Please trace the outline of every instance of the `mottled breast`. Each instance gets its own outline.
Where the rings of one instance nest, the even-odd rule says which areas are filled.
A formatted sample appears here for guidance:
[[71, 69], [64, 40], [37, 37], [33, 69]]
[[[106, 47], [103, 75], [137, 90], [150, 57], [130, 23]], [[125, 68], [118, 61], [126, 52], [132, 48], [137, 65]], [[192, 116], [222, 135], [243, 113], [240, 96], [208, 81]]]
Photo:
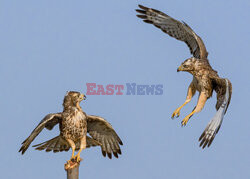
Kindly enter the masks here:
[[210, 98], [212, 95], [213, 90], [211, 81], [208, 77], [207, 75], [203, 75], [201, 76], [197, 76], [195, 77], [194, 75], [193, 82], [195, 87], [197, 91], [202, 92], [204, 92], [206, 94], [207, 98]]
[[77, 141], [81, 138], [86, 135], [87, 131], [87, 126], [86, 115], [83, 111], [76, 108], [72, 108], [67, 111], [65, 111], [63, 115], [63, 119], [61, 124], [60, 131], [62, 136], [67, 139], [70, 139], [76, 142]]

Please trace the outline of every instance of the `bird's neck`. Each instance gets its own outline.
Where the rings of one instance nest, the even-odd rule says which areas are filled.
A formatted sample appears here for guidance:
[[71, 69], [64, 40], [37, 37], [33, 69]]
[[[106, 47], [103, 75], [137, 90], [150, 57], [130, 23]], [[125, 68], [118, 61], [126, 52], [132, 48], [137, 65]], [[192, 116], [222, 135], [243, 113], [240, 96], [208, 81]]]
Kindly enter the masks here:
[[76, 104], [76, 108], [79, 110], [83, 110], [82, 109], [79, 102]]
[[79, 103], [75, 104], [73, 104], [64, 106], [64, 111], [70, 110], [74, 109], [72, 110], [77, 110], [75, 109], [82, 111], [82, 109]]

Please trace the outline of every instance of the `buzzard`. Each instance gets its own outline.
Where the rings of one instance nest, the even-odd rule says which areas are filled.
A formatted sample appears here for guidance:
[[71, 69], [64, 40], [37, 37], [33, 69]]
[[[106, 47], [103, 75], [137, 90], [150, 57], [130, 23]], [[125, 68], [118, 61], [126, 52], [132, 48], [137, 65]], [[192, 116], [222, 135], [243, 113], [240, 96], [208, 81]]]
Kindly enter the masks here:
[[[87, 97], [79, 92], [71, 91], [66, 94], [64, 98], [63, 107], [63, 112], [57, 113], [47, 114], [44, 118], [31, 133], [29, 137], [23, 142], [20, 151], [23, 155], [31, 143], [40, 132], [45, 128], [52, 130], [55, 125], [59, 123], [60, 135], [52, 139], [42, 143], [33, 146], [37, 150], [44, 150], [47, 152], [53, 151], [54, 152], [68, 151], [71, 147], [72, 151], [71, 159], [67, 162], [74, 161], [80, 162], [80, 154], [83, 149], [93, 146], [101, 146], [103, 156], [105, 157], [106, 153], [111, 160], [113, 154], [117, 159], [119, 154], [121, 154], [120, 145], [124, 145], [121, 140], [112, 127], [106, 120], [101, 117], [91, 115], [87, 115], [82, 109], [79, 104], [83, 100]], [[77, 149], [78, 151], [77, 155], [74, 155], [74, 153]], [[87, 136], [88, 132], [91, 137]]]
[[201, 148], [201, 145], [203, 149], [210, 146], [215, 137], [219, 130], [223, 120], [224, 115], [226, 112], [230, 102], [232, 91], [232, 86], [229, 80], [224, 78], [220, 78], [217, 72], [211, 67], [209, 62], [207, 58], [208, 53], [204, 44], [202, 40], [185, 22], [181, 22], [175, 19], [160, 11], [139, 5], [139, 9], [135, 9], [139, 13], [137, 16], [147, 23], [152, 24], [166, 33], [170, 36], [175, 38], [186, 43], [189, 48], [191, 53], [194, 57], [189, 58], [183, 62], [177, 70], [177, 72], [182, 71], [188, 72], [193, 75], [193, 79], [188, 88], [187, 96], [185, 102], [178, 108], [172, 113], [172, 118], [179, 117], [181, 108], [190, 102], [196, 91], [199, 91], [199, 96], [198, 101], [196, 106], [191, 113], [184, 118], [181, 124], [185, 126], [193, 114], [200, 112], [203, 108], [206, 102], [212, 95], [213, 91], [217, 92], [216, 114], [209, 123], [202, 134], [199, 139]]

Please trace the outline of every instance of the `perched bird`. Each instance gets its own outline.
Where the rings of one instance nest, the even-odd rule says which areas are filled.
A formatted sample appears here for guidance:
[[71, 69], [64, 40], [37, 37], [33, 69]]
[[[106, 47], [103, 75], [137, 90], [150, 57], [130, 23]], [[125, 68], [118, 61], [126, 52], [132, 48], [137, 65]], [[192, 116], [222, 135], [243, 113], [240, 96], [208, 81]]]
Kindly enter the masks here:
[[214, 139], [215, 136], [218, 132], [222, 123], [224, 115], [227, 109], [230, 102], [232, 91], [232, 86], [229, 80], [224, 78], [220, 78], [217, 72], [211, 67], [207, 58], [208, 53], [204, 44], [202, 40], [185, 22], [181, 22], [176, 20], [164, 13], [157, 10], [146, 7], [139, 5], [139, 9], [135, 10], [139, 13], [137, 16], [147, 23], [152, 24], [166, 33], [170, 36], [175, 38], [186, 43], [189, 48], [191, 53], [194, 57], [189, 58], [183, 62], [177, 70], [177, 72], [182, 71], [188, 72], [193, 75], [193, 79], [190, 85], [189, 85], [186, 99], [183, 105], [176, 109], [172, 115], [172, 118], [179, 117], [180, 113], [180, 109], [188, 103], [194, 95], [197, 90], [199, 93], [199, 97], [198, 102], [196, 106], [191, 113], [184, 118], [182, 122], [182, 126], [185, 126], [192, 115], [202, 110], [206, 102], [212, 95], [214, 90], [217, 94], [216, 114], [213, 118], [209, 123], [198, 140], [202, 142], [200, 144], [204, 149], [207, 145], [209, 147]]
[[[110, 159], [112, 158], [112, 153], [117, 159], [119, 154], [121, 154], [121, 150], [119, 145], [123, 145], [121, 140], [112, 127], [106, 120], [98, 116], [88, 115], [84, 112], [80, 106], [80, 102], [86, 98], [85, 95], [79, 93], [74, 91], [69, 91], [64, 98], [63, 107], [63, 112], [59, 113], [54, 113], [46, 115], [44, 118], [32, 132], [28, 138], [23, 142], [20, 151], [23, 155], [31, 143], [40, 132], [45, 128], [52, 130], [55, 125], [59, 123], [60, 135], [52, 139], [42, 143], [33, 146], [37, 150], [44, 150], [47, 152], [51, 151], [55, 152], [68, 151], [71, 147], [72, 151], [72, 155], [71, 158], [68, 162], [72, 160], [79, 162], [80, 160], [80, 155], [81, 151], [87, 147], [96, 146], [101, 146], [103, 157], [107, 154]], [[78, 151], [77, 155], [74, 155], [74, 153], [77, 149]], [[91, 137], [87, 136], [88, 132]]]

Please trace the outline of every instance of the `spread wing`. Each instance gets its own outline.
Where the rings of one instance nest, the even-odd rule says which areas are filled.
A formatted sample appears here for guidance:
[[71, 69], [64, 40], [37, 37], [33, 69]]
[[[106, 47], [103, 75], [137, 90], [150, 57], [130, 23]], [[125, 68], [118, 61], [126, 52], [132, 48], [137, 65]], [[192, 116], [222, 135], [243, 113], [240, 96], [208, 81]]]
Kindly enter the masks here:
[[137, 12], [140, 13], [137, 17], [142, 18], [144, 22], [152, 24], [159, 28], [164, 32], [178, 40], [185, 42], [188, 46], [190, 50], [190, 52], [195, 58], [202, 59], [206, 59], [208, 55], [208, 53], [202, 40], [185, 22], [181, 22], [175, 19], [160, 11], [142, 6], [143, 5], [139, 5], [139, 8], [142, 8], [140, 9], [136, 9]]
[[227, 79], [219, 78], [213, 78], [213, 85], [215, 90], [217, 94], [217, 98], [216, 109], [217, 111], [222, 105], [225, 100], [227, 91], [228, 89], [228, 96], [229, 94], [228, 102], [226, 106], [225, 112], [225, 114], [230, 103], [232, 92], [232, 86], [231, 82]]
[[123, 145], [122, 141], [121, 140], [112, 127], [106, 120], [100, 117], [91, 115], [88, 115], [87, 118], [87, 131], [93, 139], [101, 143], [101, 147], [103, 156], [106, 156], [106, 153], [111, 160], [112, 156], [112, 152], [116, 158], [118, 158], [118, 154], [121, 154], [121, 152], [119, 144], [122, 145]]
[[210, 121], [202, 134], [199, 139], [200, 143], [200, 147], [202, 146], [203, 150], [206, 146], [208, 147], [210, 146], [219, 130], [223, 121], [223, 118], [226, 112], [230, 102], [231, 98], [232, 90], [232, 86], [231, 82], [227, 79], [217, 78], [219, 77], [212, 79], [215, 91], [217, 92], [217, 100], [216, 107], [217, 111], [215, 115]]
[[28, 138], [24, 141], [23, 140], [22, 146], [19, 151], [19, 153], [20, 151], [23, 155], [25, 152], [28, 148], [31, 143], [35, 138], [45, 127], [50, 130], [61, 120], [61, 113], [55, 113], [53, 114], [49, 114], [45, 116], [37, 126], [32, 132]]

